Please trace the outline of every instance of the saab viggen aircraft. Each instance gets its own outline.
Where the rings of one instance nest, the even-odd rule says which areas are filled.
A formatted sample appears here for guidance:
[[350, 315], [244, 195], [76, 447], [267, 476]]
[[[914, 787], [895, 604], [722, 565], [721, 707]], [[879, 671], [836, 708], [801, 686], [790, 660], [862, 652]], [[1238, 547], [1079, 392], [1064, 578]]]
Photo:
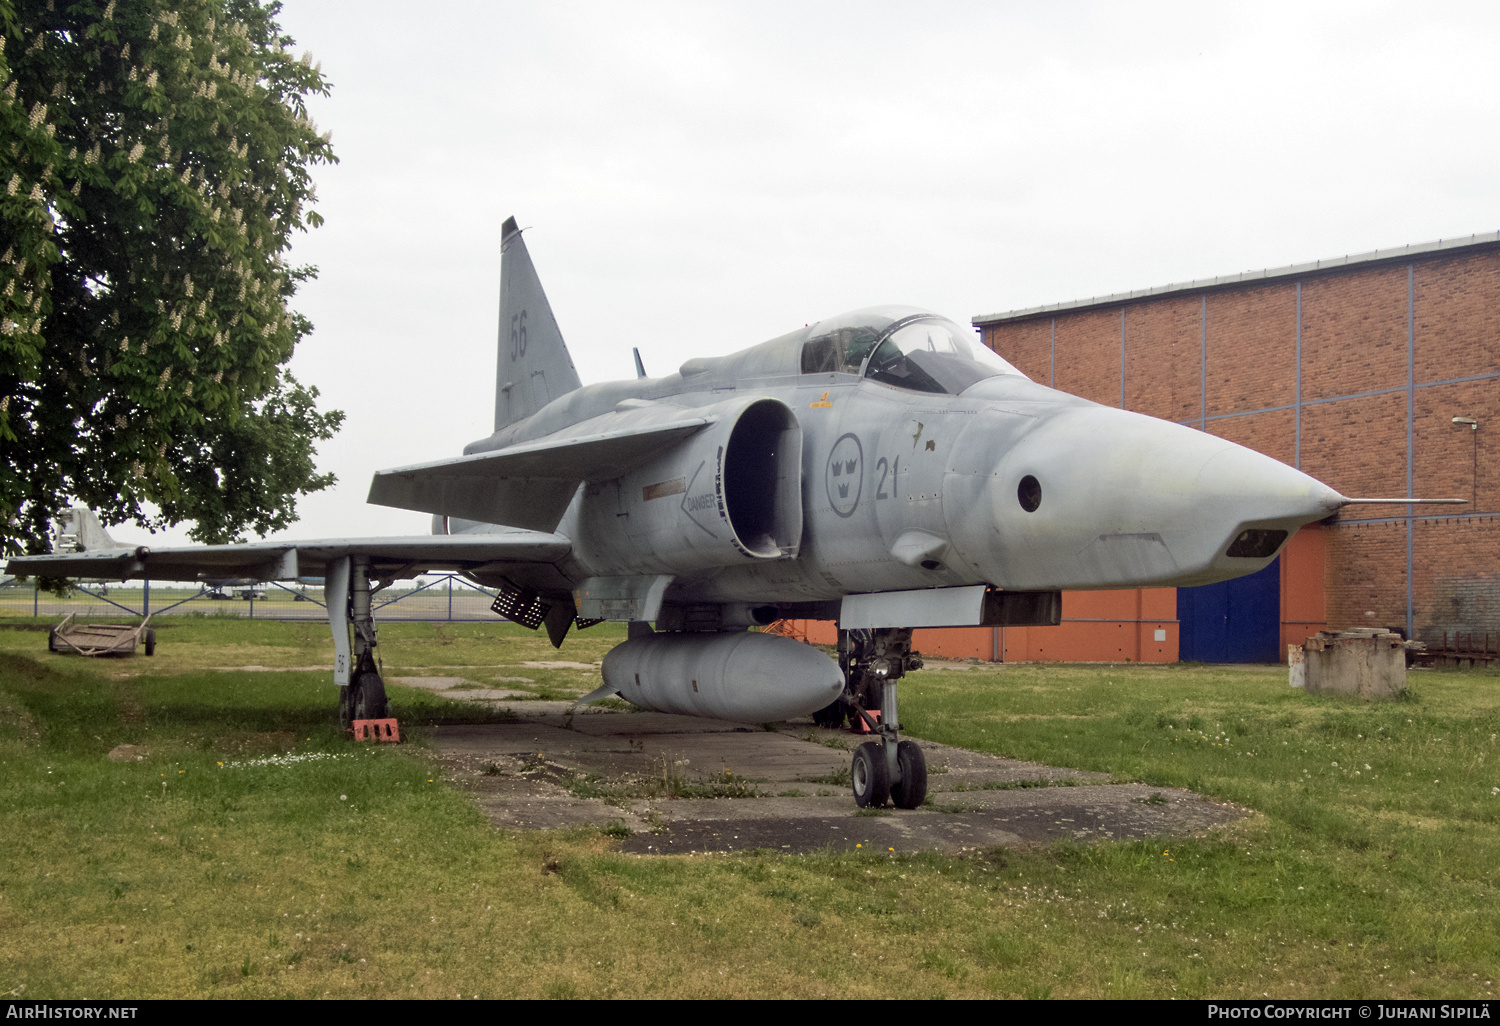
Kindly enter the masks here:
[[[451, 570], [502, 593], [495, 611], [562, 644], [569, 630], [605, 620], [629, 622], [629, 637], [603, 660], [602, 685], [582, 702], [613, 695], [646, 709], [760, 724], [810, 714], [827, 724], [862, 718], [876, 733], [854, 753], [851, 780], [856, 803], [915, 808], [927, 794], [925, 760], [917, 744], [899, 738], [896, 683], [921, 660], [910, 648], [915, 627], [1057, 624], [1061, 590], [1203, 585], [1255, 572], [1270, 564], [1294, 531], [1343, 507], [1352, 500], [1286, 464], [1204, 432], [1086, 400], [1037, 384], [980, 343], [972, 330], [925, 310], [890, 305], [841, 314], [730, 355], [690, 359], [670, 375], [627, 380], [582, 386], [515, 221], [503, 225], [498, 374], [493, 432], [454, 458], [376, 473], [368, 501], [434, 515], [431, 536], [160, 548], [120, 545], [98, 530], [84, 550], [10, 559], [10, 574], [175, 581], [325, 577], [343, 721], [387, 715], [370, 597], [382, 582]], [[838, 621], [838, 660], [797, 641], [748, 628], [799, 617]]]

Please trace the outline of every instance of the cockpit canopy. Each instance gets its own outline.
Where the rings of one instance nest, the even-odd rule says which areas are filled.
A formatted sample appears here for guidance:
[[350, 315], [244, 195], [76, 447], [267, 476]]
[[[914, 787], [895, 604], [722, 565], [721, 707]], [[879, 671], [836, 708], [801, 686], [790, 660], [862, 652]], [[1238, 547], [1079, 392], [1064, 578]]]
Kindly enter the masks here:
[[978, 341], [973, 331], [935, 314], [901, 307], [879, 307], [857, 311], [813, 325], [800, 353], [802, 373], [840, 372], [860, 375], [892, 386], [924, 392], [958, 395], [979, 380], [1005, 374], [1022, 376], [1018, 370]]

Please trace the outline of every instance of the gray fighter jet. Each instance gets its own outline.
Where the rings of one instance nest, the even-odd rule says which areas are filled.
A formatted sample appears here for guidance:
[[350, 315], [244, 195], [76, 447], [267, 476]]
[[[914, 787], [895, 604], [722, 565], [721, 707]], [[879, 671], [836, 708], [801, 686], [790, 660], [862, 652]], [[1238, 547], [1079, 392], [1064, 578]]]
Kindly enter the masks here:
[[[898, 738], [897, 681], [921, 662], [910, 646], [913, 627], [1057, 624], [1061, 589], [1199, 585], [1253, 573], [1269, 564], [1292, 532], [1354, 500], [1271, 458], [1200, 431], [1087, 401], [1033, 382], [979, 342], [972, 330], [928, 311], [891, 305], [837, 316], [727, 356], [691, 359], [665, 377], [632, 379], [582, 387], [514, 218], [503, 226], [498, 374], [493, 432], [456, 458], [377, 473], [368, 501], [433, 514], [432, 536], [161, 548], [119, 545], [106, 537], [80, 551], [11, 559], [8, 572], [28, 575], [165, 580], [325, 578], [343, 721], [386, 715], [370, 595], [386, 582], [450, 569], [501, 592], [495, 611], [560, 643], [570, 630], [606, 620], [629, 622], [629, 639], [606, 655], [602, 686], [583, 701], [616, 695], [641, 708], [757, 723], [813, 714], [826, 724], [861, 718], [879, 737], [858, 747], [851, 772], [856, 803], [916, 808], [926, 794], [926, 768], [919, 746]], [[787, 638], [747, 629], [792, 616], [838, 620], [839, 659]]]

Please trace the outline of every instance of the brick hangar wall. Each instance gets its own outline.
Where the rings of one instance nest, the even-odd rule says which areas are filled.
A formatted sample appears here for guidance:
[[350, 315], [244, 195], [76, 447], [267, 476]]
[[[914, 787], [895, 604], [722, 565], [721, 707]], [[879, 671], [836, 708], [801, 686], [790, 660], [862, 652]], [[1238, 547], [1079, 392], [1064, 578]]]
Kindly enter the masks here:
[[[1473, 500], [1467, 507], [1360, 506], [1347, 508], [1324, 529], [1306, 529], [1283, 556], [1283, 641], [1296, 642], [1322, 625], [1410, 627], [1416, 637], [1435, 641], [1444, 630], [1500, 633], [1500, 469], [1491, 435], [1500, 431], [1500, 247], [1479, 246], [1395, 261], [1378, 261], [1303, 275], [984, 324], [983, 340], [1035, 380], [1084, 397], [1206, 430], [1282, 460], [1353, 496], [1459, 497]], [[1451, 422], [1456, 415], [1478, 420], [1478, 431]], [[1324, 580], [1307, 579], [1321, 562]]]

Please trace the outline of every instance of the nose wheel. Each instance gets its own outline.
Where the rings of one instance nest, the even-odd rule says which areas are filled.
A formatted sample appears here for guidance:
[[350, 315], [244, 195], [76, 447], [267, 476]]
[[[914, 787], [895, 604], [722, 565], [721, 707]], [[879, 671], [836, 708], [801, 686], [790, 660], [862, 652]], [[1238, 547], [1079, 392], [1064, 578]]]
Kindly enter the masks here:
[[851, 784], [857, 807], [883, 807], [891, 797], [891, 784], [883, 746], [876, 742], [867, 742], [856, 748], [851, 769]]
[[[900, 722], [897, 713], [897, 680], [908, 671], [921, 668], [921, 658], [910, 651], [911, 628], [840, 631], [840, 661], [846, 676], [847, 711], [851, 718], [858, 717], [879, 740], [862, 743], [854, 753], [850, 776], [851, 787], [858, 808], [880, 808], [890, 802], [903, 809], [914, 809], [922, 805], [927, 795], [927, 772], [924, 755], [916, 743], [899, 739]], [[878, 687], [880, 696], [880, 715], [878, 720], [861, 707]]]
[[912, 809], [922, 806], [927, 794], [927, 771], [924, 754], [916, 743], [908, 740], [901, 740], [897, 745], [897, 761], [900, 779], [891, 786], [891, 799], [897, 808]]

